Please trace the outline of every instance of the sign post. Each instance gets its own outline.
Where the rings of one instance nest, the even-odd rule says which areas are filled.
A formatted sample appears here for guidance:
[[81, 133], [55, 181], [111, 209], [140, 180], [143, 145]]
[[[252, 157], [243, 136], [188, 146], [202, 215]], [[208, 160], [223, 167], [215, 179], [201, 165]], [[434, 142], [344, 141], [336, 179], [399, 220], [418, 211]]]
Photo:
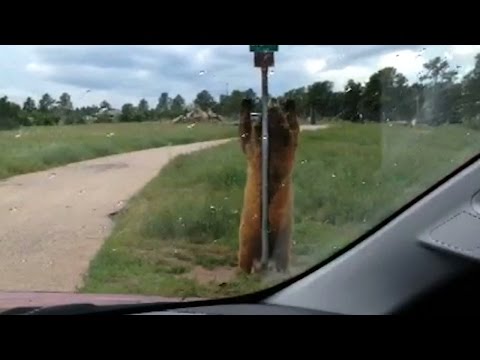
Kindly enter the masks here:
[[279, 46], [277, 45], [250, 45], [250, 52], [260, 53], [273, 52], [271, 53], [276, 52], [279, 50]]
[[250, 51], [254, 53], [254, 67], [261, 67], [261, 81], [262, 103], [262, 186], [261, 190], [262, 202], [262, 215], [261, 219], [262, 230], [261, 234], [262, 242], [262, 249], [261, 264], [262, 268], [267, 268], [269, 256], [268, 239], [268, 235], [269, 231], [268, 226], [268, 164], [269, 160], [268, 155], [269, 144], [268, 123], [268, 68], [274, 66], [274, 52], [278, 51], [278, 45], [250, 45]]

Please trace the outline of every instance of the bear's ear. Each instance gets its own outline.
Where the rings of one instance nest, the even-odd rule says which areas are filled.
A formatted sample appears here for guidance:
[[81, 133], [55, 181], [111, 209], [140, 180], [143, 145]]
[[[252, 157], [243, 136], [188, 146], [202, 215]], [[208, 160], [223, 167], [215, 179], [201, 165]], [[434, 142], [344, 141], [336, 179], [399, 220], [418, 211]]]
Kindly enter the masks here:
[[242, 100], [241, 105], [241, 113], [248, 113], [248, 114], [252, 111], [253, 107], [253, 103], [251, 99], [247, 98], [246, 98]]
[[292, 99], [287, 99], [284, 104], [284, 111], [287, 113], [291, 114], [296, 112], [296, 104], [294, 100]]

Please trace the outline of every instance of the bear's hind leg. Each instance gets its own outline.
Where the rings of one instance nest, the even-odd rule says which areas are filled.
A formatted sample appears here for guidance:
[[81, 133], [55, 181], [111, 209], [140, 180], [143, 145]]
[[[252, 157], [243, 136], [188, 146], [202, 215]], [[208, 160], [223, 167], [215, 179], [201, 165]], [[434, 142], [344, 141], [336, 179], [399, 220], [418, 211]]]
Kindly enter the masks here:
[[277, 216], [282, 220], [277, 223], [271, 223], [272, 227], [271, 237], [270, 241], [271, 257], [275, 264], [276, 270], [280, 272], [286, 272], [289, 266], [291, 249], [293, 220], [291, 210], [286, 212], [288, 213]]
[[270, 240], [271, 257], [275, 264], [277, 271], [283, 272], [288, 270], [290, 258], [293, 221], [293, 196], [291, 188], [291, 184], [286, 184], [286, 187], [281, 187], [271, 201], [269, 211]]
[[279, 272], [287, 272], [288, 270], [290, 260], [291, 232], [287, 230], [288, 231], [283, 231], [278, 233], [276, 238], [272, 256], [275, 264], [276, 270]]
[[249, 226], [242, 225], [240, 228], [240, 235], [239, 233], [240, 244], [238, 256], [238, 265], [241, 270], [247, 273], [254, 271], [257, 264], [256, 263], [261, 261], [261, 237], [260, 226], [251, 226], [255, 224], [249, 224]]

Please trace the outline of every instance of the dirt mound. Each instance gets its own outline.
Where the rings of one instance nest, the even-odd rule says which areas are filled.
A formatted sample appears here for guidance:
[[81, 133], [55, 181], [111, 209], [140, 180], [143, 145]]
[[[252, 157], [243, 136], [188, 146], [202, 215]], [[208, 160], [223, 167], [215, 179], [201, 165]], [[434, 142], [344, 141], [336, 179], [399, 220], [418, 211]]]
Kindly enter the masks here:
[[191, 271], [187, 274], [184, 275], [184, 277], [191, 279], [195, 281], [200, 284], [208, 284], [213, 282], [220, 284], [231, 282], [235, 278], [236, 274], [235, 268], [227, 267], [221, 267], [210, 270], [204, 268], [200, 266], [197, 266]]
[[172, 120], [172, 123], [188, 123], [209, 122], [223, 122], [223, 117], [217, 114], [210, 109], [204, 111], [198, 107], [193, 110], [189, 112], [185, 115], [181, 115]]

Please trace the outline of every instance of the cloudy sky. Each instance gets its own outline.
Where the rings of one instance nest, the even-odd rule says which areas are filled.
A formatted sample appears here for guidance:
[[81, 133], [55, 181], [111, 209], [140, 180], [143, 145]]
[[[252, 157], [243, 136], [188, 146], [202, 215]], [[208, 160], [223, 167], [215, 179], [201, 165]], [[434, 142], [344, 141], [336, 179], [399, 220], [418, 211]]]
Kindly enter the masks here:
[[[98, 104], [105, 99], [118, 108], [127, 101], [136, 104], [142, 98], [146, 98], [151, 106], [155, 105], [160, 94], [165, 91], [172, 97], [179, 93], [190, 102], [200, 90], [207, 89], [217, 98], [228, 90], [253, 88], [258, 94], [260, 81], [259, 70], [253, 67], [253, 55], [249, 52], [248, 45], [169, 45], [141, 46], [26, 46], [0, 45], [0, 96], [7, 95], [11, 100], [21, 103], [28, 95], [37, 100], [46, 92], [56, 98], [64, 91], [71, 95], [75, 106]], [[394, 66], [412, 82], [416, 80], [423, 63], [435, 56], [444, 57], [463, 74], [472, 69], [474, 55], [480, 51], [480, 45], [340, 45], [336, 46], [300, 45], [280, 45], [270, 79], [270, 90], [276, 96], [292, 88], [308, 85], [317, 80], [332, 80], [336, 89], [341, 89], [350, 78], [365, 82], [374, 71], [387, 66]]]

